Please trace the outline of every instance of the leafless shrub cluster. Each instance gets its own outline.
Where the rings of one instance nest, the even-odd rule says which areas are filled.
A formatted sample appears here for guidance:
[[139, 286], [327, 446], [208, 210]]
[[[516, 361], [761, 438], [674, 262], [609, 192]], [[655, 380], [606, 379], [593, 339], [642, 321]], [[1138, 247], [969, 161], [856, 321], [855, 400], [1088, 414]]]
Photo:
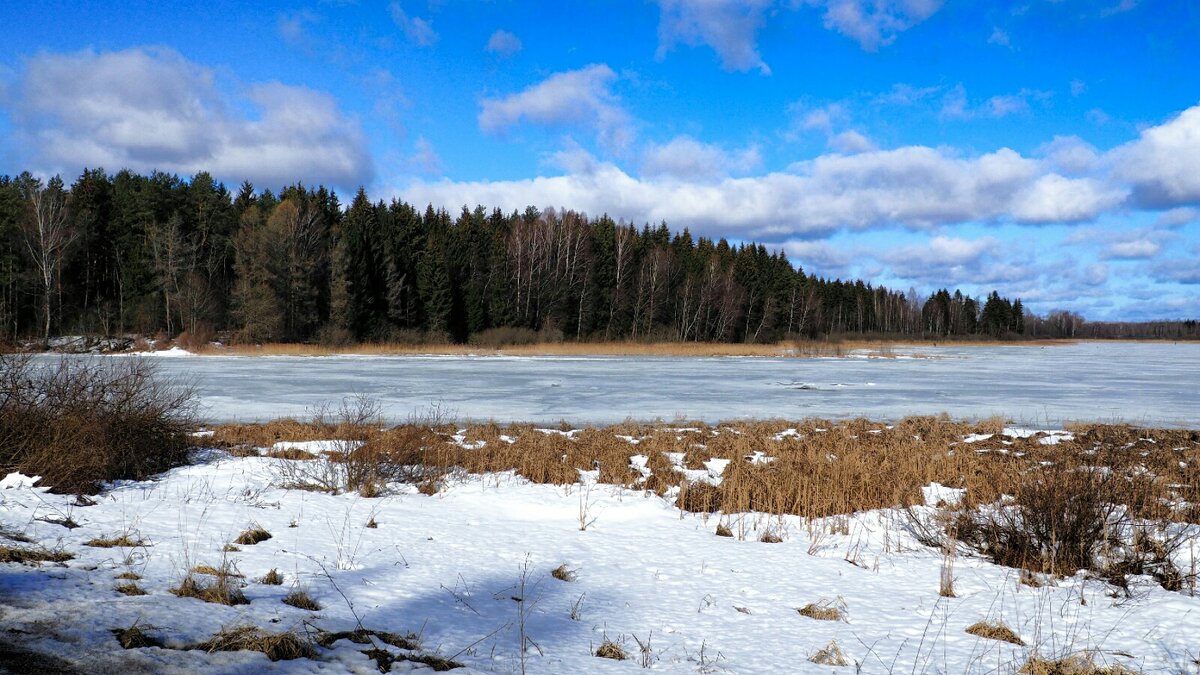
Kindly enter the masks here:
[[185, 462], [189, 442], [188, 433], [193, 426], [193, 398], [191, 388], [157, 377], [152, 363], [138, 358], [102, 361], [67, 357], [54, 361], [36, 361], [25, 355], [0, 354], [0, 469], [42, 476], [42, 483], [63, 492], [95, 493], [103, 481], [118, 479], [142, 479]]

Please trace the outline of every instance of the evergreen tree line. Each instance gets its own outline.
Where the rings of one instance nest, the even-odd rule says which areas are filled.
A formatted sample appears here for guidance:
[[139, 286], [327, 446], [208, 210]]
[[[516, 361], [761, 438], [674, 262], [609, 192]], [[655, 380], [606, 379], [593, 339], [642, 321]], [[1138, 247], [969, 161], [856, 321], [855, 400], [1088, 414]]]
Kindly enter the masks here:
[[68, 187], [59, 176], [44, 183], [30, 175], [0, 176], [0, 339], [73, 333], [199, 335], [228, 333], [244, 341], [466, 341], [474, 336], [533, 334], [542, 339], [725, 341], [766, 342], [791, 337], [855, 334], [926, 336], [1021, 335], [1029, 323], [1021, 304], [993, 293], [984, 301], [941, 289], [923, 302], [911, 288], [906, 294], [858, 280], [832, 280], [806, 274], [783, 255], [758, 244], [736, 244], [669, 230], [666, 224], [642, 227], [568, 210], [527, 208], [523, 213], [463, 207], [457, 216], [429, 205], [423, 211], [402, 201], [372, 201], [361, 188], [346, 209], [332, 190], [294, 185], [275, 193], [244, 183], [234, 194], [203, 172], [186, 181], [173, 174], [108, 173], [88, 169]]

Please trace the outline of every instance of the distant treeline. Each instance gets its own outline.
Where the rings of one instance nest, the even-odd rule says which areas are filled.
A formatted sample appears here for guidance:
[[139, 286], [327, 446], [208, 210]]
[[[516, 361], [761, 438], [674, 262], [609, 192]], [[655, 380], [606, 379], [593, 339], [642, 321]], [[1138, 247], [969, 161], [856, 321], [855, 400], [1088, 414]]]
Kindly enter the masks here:
[[[806, 274], [783, 255], [756, 244], [734, 244], [669, 230], [666, 224], [641, 227], [567, 210], [527, 208], [523, 213], [463, 207], [456, 217], [431, 205], [422, 210], [401, 201], [373, 201], [360, 189], [347, 209], [327, 187], [290, 186], [277, 193], [257, 190], [247, 181], [234, 194], [202, 172], [188, 181], [172, 174], [115, 173], [88, 169], [70, 187], [57, 177], [45, 183], [27, 174], [0, 177], [0, 339], [72, 333], [189, 335], [198, 340], [220, 332], [244, 341], [438, 341], [554, 339], [770, 342], [789, 337], [858, 334], [940, 337], [1004, 336], [1079, 337], [1089, 324], [1067, 311], [1042, 319], [1026, 314], [1019, 299], [1011, 301], [994, 292], [982, 300], [941, 289], [927, 299], [857, 280], [830, 280]], [[1141, 324], [1124, 324], [1132, 338]], [[1153, 324], [1183, 330], [1182, 324]]]

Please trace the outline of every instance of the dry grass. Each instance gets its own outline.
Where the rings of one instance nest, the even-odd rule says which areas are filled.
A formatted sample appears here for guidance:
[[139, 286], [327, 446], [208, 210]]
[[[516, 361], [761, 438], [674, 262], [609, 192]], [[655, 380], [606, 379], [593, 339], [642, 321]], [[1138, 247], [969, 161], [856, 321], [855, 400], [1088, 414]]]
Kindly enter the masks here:
[[967, 633], [988, 639], [1002, 641], [1020, 646], [1024, 646], [1025, 644], [1018, 635], [1005, 625], [999, 622], [987, 622], [981, 621], [973, 624], [965, 629]]
[[[227, 567], [218, 569], [207, 566], [199, 566], [194, 571], [187, 574], [176, 589], [172, 589], [172, 593], [179, 597], [189, 597], [199, 599], [205, 602], [225, 605], [229, 606], [249, 604], [249, 600], [242, 591], [239, 583], [230, 579], [238, 576]], [[216, 577], [211, 582], [197, 578], [196, 573]]]
[[146, 591], [134, 582], [128, 582], [126, 583], [121, 583], [116, 585], [114, 590], [128, 596], [138, 596], [147, 595]]
[[576, 580], [577, 576], [576, 571], [569, 569], [565, 563], [550, 571], [551, 576], [561, 581], [568, 582], [572, 582]]
[[326, 648], [332, 648], [337, 641], [345, 639], [357, 644], [373, 644], [373, 640], [401, 649], [412, 651], [420, 649], [419, 637], [414, 634], [403, 635], [389, 632], [372, 630], [361, 628], [352, 631], [330, 632], [323, 632], [318, 634], [315, 639], [318, 644]]
[[835, 640], [831, 640], [826, 646], [809, 656], [808, 660], [813, 663], [830, 666], [848, 666], [849, 662], [840, 647]]
[[130, 571], [126, 571], [117, 575], [115, 578], [119, 580], [124, 580], [137, 581], [142, 579], [142, 576], [134, 572]]
[[84, 543], [85, 546], [100, 548], [112, 548], [116, 547], [129, 548], [141, 546], [146, 544], [141, 538], [135, 538], [129, 533], [125, 533], [112, 537], [106, 537], [94, 538]]
[[840, 602], [827, 600], [822, 600], [816, 603], [809, 603], [797, 610], [800, 615], [816, 620], [829, 621], [845, 621], [847, 614], [845, 608]]
[[597, 657], [615, 660], [626, 660], [630, 657], [623, 647], [610, 639], [604, 638], [599, 646], [593, 654]]
[[283, 579], [282, 575], [277, 571], [279, 570], [273, 568], [258, 580], [258, 583], [266, 585], [282, 585]]
[[243, 545], [254, 545], [272, 538], [271, 534], [261, 527], [256, 525], [242, 532], [235, 541], [236, 544]]
[[305, 590], [299, 588], [295, 588], [288, 593], [282, 600], [283, 603], [299, 609], [310, 611], [320, 611], [321, 605], [314, 600]]
[[1098, 665], [1091, 654], [1085, 653], [1072, 655], [1057, 659], [1047, 659], [1035, 655], [1025, 662], [1017, 672], [1023, 675], [1132, 675], [1136, 672], [1118, 664], [1110, 665]]
[[240, 626], [223, 630], [207, 640], [188, 648], [208, 652], [249, 650], [263, 653], [270, 661], [292, 660], [302, 658], [313, 658], [315, 652], [310, 641], [292, 632], [272, 633], [253, 626]]
[[[683, 476], [675, 470], [665, 453], [677, 453], [686, 469], [702, 469], [709, 459], [730, 460], [718, 487], [703, 482], [683, 483], [676, 500], [682, 510], [698, 512], [793, 514], [813, 518], [922, 503], [921, 487], [934, 482], [967, 490], [968, 507], [995, 502], [1002, 494], [1034, 494], [1031, 488], [1048, 472], [1070, 473], [1100, 463], [1113, 469], [1111, 497], [1141, 519], [1200, 521], [1200, 499], [1200, 431], [1137, 428], [1120, 425], [1073, 426], [1074, 438], [1051, 445], [1040, 445], [1041, 436], [991, 439], [970, 444], [961, 442], [968, 434], [998, 434], [1005, 424], [1002, 418], [966, 423], [943, 417], [908, 417], [892, 425], [860, 419], [837, 422], [826, 420], [736, 422], [714, 425], [687, 423], [684, 431], [674, 425], [629, 423], [581, 430], [571, 436], [541, 433], [529, 424], [477, 424], [461, 430], [467, 442], [484, 446], [470, 451], [450, 441], [455, 427], [409, 424], [383, 429], [369, 425], [303, 424], [285, 420], [264, 425], [229, 425], [216, 429], [216, 437], [239, 443], [267, 444], [282, 436], [292, 440], [343, 438], [363, 441], [363, 445], [342, 456], [314, 462], [283, 462], [301, 473], [295, 484], [315, 483], [318, 489], [357, 491], [362, 485], [384, 486], [393, 480], [431, 486], [450, 472], [486, 473], [513, 471], [534, 482], [567, 485], [577, 482], [579, 472], [600, 465], [600, 481], [664, 494], [680, 485]], [[648, 455], [651, 475], [645, 479], [628, 465], [632, 454]], [[641, 439], [636, 447], [614, 437], [619, 434]], [[771, 462], [750, 462], [756, 452], [774, 458]], [[792, 435], [776, 436], [791, 428]]]
[[147, 634], [135, 623], [127, 629], [114, 629], [112, 632], [123, 649], [134, 649], [152, 647], [163, 647], [164, 644], [162, 640]]
[[[339, 346], [313, 344], [275, 343], [214, 346], [208, 345], [198, 348], [196, 353], [251, 356], [311, 356], [356, 355], [376, 356], [439, 355], [573, 356], [677, 356], [700, 357], [723, 356], [843, 356], [853, 351], [891, 357], [893, 348], [928, 346], [930, 342], [856, 339], [835, 339], [831, 340], [797, 340], [763, 344], [688, 342], [648, 342], [626, 341], [600, 342], [539, 342], [528, 344], [508, 344], [501, 346], [432, 343], [418, 344], [396, 343], [367, 343]], [[998, 346], [1060, 344], [1065, 342], [1047, 341], [1009, 342], [1003, 341], [972, 340], [961, 345]]]
[[73, 554], [63, 551], [54, 551], [37, 548], [12, 547], [0, 545], [0, 563], [37, 564], [47, 562], [61, 563], [75, 558]]

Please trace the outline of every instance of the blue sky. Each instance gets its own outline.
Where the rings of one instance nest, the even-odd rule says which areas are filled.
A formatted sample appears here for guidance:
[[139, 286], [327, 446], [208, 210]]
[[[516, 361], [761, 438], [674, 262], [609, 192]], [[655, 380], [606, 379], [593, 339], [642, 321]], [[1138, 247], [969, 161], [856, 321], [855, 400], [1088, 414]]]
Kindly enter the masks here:
[[1095, 319], [1200, 318], [1200, 5], [1186, 0], [1020, 0], [1009, 2], [938, 0], [691, 0], [520, 2], [513, 0], [411, 0], [383, 2], [316, 0], [310, 3], [43, 2], [0, 6], [0, 172], [78, 175], [84, 167], [212, 173], [232, 186], [246, 179], [273, 189], [298, 181], [333, 185], [344, 196], [363, 184], [372, 196], [448, 206], [565, 207], [640, 223], [661, 221], [714, 237], [765, 242], [811, 273], [868, 280], [925, 294], [943, 285], [1022, 298], [1036, 313], [1065, 307]]

